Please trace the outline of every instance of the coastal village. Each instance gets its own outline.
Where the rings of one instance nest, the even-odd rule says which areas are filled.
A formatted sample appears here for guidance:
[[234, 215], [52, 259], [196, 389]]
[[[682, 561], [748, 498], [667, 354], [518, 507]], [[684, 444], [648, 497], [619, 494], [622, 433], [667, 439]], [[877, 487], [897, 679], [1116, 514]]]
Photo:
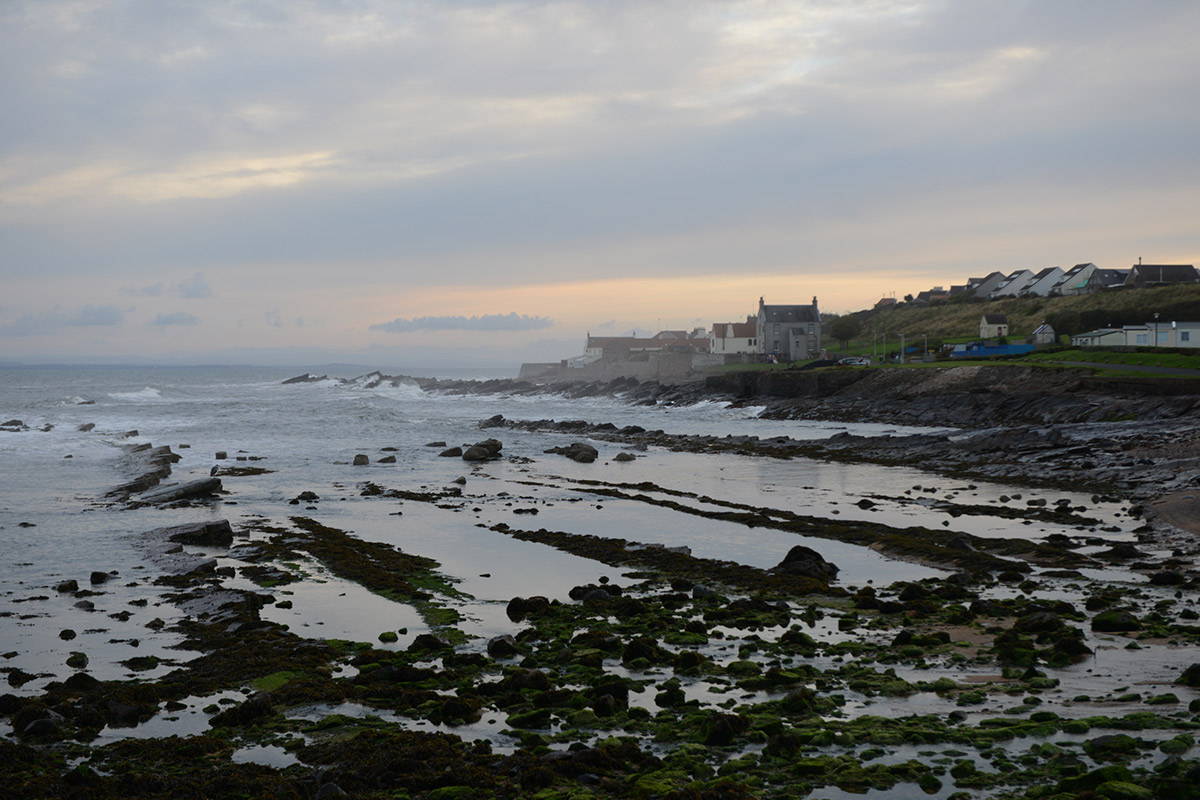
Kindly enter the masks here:
[[[1137, 320], [1081, 330], [1056, 330], [1053, 319], [1043, 320], [1030, 330], [1014, 330], [1006, 313], [991, 310], [992, 305], [1005, 299], [1074, 297], [1157, 288], [1200, 285], [1200, 273], [1192, 264], [1139, 264], [1127, 268], [1102, 268], [1089, 261], [1066, 269], [1055, 266], [1037, 270], [995, 271], [949, 287], [937, 286], [897, 299], [894, 295], [881, 298], [870, 312], [960, 304], [979, 305], [978, 324], [933, 341], [916, 331], [870, 329], [857, 319], [868, 311], [845, 315], [822, 314], [817, 296], [808, 303], [771, 304], [760, 296], [756, 313], [746, 315], [744, 321], [714, 321], [707, 327], [659, 331], [649, 336], [586, 336], [582, 354], [555, 362], [523, 364], [519, 378], [541, 382], [610, 380], [616, 378], [665, 381], [686, 380], [706, 371], [735, 365], [784, 364], [805, 368], [832, 366], [868, 366], [872, 363], [1019, 356], [1039, 349], [1070, 345], [1077, 348], [1200, 348], [1200, 313], [1189, 319], [1168, 318], [1149, 306], [1136, 312]], [[869, 336], [867, 348], [847, 346], [864, 335]]]

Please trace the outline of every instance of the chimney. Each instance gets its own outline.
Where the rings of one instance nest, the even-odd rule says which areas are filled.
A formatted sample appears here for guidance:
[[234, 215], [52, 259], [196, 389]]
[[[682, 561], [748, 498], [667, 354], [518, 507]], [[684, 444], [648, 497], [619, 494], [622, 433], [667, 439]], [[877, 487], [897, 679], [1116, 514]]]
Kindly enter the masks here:
[[815, 309], [816, 308], [818, 304], [818, 300], [816, 296], [815, 295], [812, 299], [812, 305]]

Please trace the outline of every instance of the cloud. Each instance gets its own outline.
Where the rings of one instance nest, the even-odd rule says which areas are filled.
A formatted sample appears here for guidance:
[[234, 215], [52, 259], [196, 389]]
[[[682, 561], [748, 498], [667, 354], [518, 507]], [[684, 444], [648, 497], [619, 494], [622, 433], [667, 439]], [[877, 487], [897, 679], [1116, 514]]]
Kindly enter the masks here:
[[419, 331], [442, 331], [455, 330], [478, 331], [524, 331], [544, 329], [552, 326], [555, 322], [547, 317], [530, 316], [513, 312], [508, 314], [495, 314], [475, 316], [441, 316], [421, 317], [408, 319], [398, 318], [390, 322], [371, 325], [369, 329], [394, 333], [403, 333]]
[[168, 294], [188, 299], [201, 299], [211, 297], [212, 291], [203, 274], [197, 271], [192, 277], [169, 286], [160, 281], [149, 285], [141, 286], [128, 286], [121, 289], [121, 293], [128, 296], [143, 297], [161, 297]]
[[27, 313], [7, 325], [0, 326], [0, 336], [11, 336], [15, 337], [41, 335], [72, 327], [117, 326], [123, 322], [124, 314], [118, 307], [107, 305], [86, 305], [73, 312], [64, 312], [59, 310], [37, 313]]
[[201, 273], [195, 273], [191, 279], [179, 283], [176, 288], [179, 295], [184, 298], [194, 299], [210, 297], [212, 293], [210, 288], [204, 277]]
[[151, 297], [161, 297], [165, 292], [165, 287], [163, 283], [159, 282], [157, 283], [141, 287], [126, 287], [121, 290], [122, 294], [130, 296]]
[[158, 326], [190, 326], [199, 324], [200, 319], [194, 315], [187, 312], [172, 312], [157, 315], [151, 324]]

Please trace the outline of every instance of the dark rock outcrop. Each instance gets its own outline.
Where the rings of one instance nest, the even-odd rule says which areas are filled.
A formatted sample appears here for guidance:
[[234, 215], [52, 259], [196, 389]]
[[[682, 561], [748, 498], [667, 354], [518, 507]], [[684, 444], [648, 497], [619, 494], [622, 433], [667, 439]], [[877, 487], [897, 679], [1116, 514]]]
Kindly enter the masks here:
[[563, 455], [579, 463], [591, 463], [595, 461], [598, 456], [598, 452], [596, 448], [588, 444], [580, 442], [575, 442], [569, 445], [550, 448], [543, 452], [550, 454], [558, 454]]
[[773, 572], [783, 573], [813, 578], [825, 581], [835, 580], [839, 570], [837, 566], [827, 561], [817, 551], [802, 545], [796, 545], [791, 548], [780, 564], [773, 568]]

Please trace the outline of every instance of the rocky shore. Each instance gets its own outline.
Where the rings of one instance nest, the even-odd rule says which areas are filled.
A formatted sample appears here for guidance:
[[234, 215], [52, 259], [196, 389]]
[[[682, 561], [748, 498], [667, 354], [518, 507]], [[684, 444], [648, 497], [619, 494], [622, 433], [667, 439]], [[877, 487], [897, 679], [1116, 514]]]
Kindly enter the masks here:
[[[134, 618], [146, 642], [171, 636], [169, 655], [141, 654], [125, 660], [126, 675], [96, 677], [81, 643], [62, 678], [0, 668], [12, 690], [0, 696], [6, 796], [17, 798], [473, 798], [735, 800], [862, 795], [881, 797], [1200, 800], [1196, 732], [1200, 727], [1200, 547], [1178, 505], [1200, 489], [1200, 429], [1191, 395], [1170, 390], [1129, 395], [1139, 419], [1108, 412], [1117, 387], [1060, 387], [1039, 413], [1016, 377], [1006, 393], [990, 372], [901, 377], [889, 388], [838, 372], [675, 387], [627, 383], [550, 388], [507, 382], [414, 381], [425, 390], [453, 396], [573, 391], [659, 404], [723, 398], [801, 417], [841, 403], [874, 416], [943, 425], [973, 406], [981, 422], [942, 432], [865, 437], [843, 432], [825, 440], [677, 434], [595, 420], [513, 420], [497, 413], [461, 438], [348, 452], [327, 464], [322, 486], [289, 485], [285, 453], [261, 467], [184, 464], [168, 449], [139, 444], [125, 453], [130, 480], [105, 500], [142, 553], [138, 571], [55, 574], [21, 589], [22, 610], [61, 600], [97, 620], [83, 635]], [[880, 465], [918, 477], [912, 488], [837, 494], [819, 510], [791, 495], [816, 489], [790, 477], [785, 492], [752, 494], [721, 472], [745, 464]], [[485, 600], [465, 590], [466, 576], [427, 554], [440, 537], [456, 537], [487, 554], [476, 588], [496, 570], [520, 569], [519, 592]], [[371, 635], [340, 639], [319, 628], [342, 602], [374, 628]], [[548, 554], [585, 566], [590, 577], [555, 589]], [[903, 577], [864, 579], [856, 561], [887, 557]], [[770, 563], [750, 557], [771, 537], [787, 544]], [[375, 374], [354, 380], [362, 387], [410, 380]], [[704, 491], [688, 482], [687, 469], [711, 471]], [[195, 518], [169, 525], [147, 521], [166, 512]], [[976, 483], [1000, 483], [1008, 494], [982, 496]]]

